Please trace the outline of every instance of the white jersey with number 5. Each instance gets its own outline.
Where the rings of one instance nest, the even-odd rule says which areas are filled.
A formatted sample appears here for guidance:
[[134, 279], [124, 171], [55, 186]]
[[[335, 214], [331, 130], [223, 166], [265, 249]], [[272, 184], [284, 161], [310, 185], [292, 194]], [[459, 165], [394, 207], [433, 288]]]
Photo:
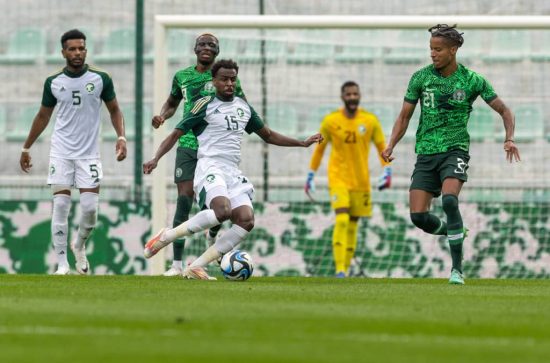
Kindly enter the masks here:
[[213, 96], [207, 96], [197, 101], [192, 109], [176, 127], [185, 133], [192, 129], [197, 138], [199, 146], [197, 155], [198, 159], [197, 170], [205, 170], [207, 165], [213, 165], [224, 170], [238, 170], [241, 159], [241, 144], [244, 132], [251, 133], [264, 127], [263, 123], [253, 108], [243, 99], [235, 96], [232, 101], [223, 101]]
[[86, 65], [81, 72], [74, 74], [70, 72], [65, 68], [46, 79], [42, 99], [42, 105], [46, 107], [57, 107], [57, 114], [51, 141], [50, 157], [70, 159], [88, 159], [99, 158], [98, 140], [100, 127], [100, 110], [102, 101], [109, 102], [116, 97], [112, 80], [107, 73]]

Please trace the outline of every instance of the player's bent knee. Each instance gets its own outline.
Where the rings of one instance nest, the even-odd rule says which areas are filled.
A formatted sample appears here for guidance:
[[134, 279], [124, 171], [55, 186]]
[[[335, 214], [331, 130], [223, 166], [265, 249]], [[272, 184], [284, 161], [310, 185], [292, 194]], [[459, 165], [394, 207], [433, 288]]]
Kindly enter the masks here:
[[220, 223], [230, 219], [231, 217], [231, 209], [229, 205], [225, 204], [220, 204], [222, 205], [217, 205], [212, 208], [214, 212], [217, 219]]
[[428, 220], [429, 213], [427, 212], [423, 212], [419, 213], [410, 213], [410, 217], [413, 224], [417, 227], [423, 230], [425, 230]]
[[254, 220], [253, 218], [252, 219], [248, 219], [237, 221], [239, 222], [235, 223], [247, 231], [251, 231], [254, 227]]
[[452, 194], [447, 194], [442, 196], [442, 207], [445, 213], [447, 214], [455, 212], [458, 208], [458, 197]]

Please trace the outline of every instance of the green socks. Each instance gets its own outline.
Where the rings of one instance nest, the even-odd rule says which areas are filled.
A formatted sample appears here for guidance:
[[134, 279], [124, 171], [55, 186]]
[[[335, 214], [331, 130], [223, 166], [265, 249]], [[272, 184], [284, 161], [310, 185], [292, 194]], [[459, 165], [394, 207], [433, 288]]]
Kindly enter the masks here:
[[[189, 213], [191, 209], [193, 201], [193, 198], [188, 196], [178, 196], [177, 201], [175, 215], [174, 213], [173, 226], [174, 228], [178, 226], [189, 219]], [[173, 244], [173, 259], [177, 261], [181, 261], [183, 256], [184, 246], [185, 239], [176, 239]]]

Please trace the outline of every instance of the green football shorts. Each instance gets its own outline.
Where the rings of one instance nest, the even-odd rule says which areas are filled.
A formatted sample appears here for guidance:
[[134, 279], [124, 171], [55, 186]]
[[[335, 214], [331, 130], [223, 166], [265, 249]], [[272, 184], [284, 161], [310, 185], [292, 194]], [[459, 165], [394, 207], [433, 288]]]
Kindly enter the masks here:
[[466, 182], [468, 178], [467, 174], [468, 164], [470, 157], [468, 152], [459, 149], [455, 149], [442, 153], [427, 155], [418, 155], [414, 170], [412, 176], [410, 190], [417, 189], [426, 191], [431, 193], [436, 197], [440, 196], [443, 181], [447, 178], [455, 178]]
[[197, 150], [192, 149], [183, 147], [178, 147], [175, 162], [174, 183], [180, 183], [186, 181], [193, 181], [196, 167], [197, 163]]

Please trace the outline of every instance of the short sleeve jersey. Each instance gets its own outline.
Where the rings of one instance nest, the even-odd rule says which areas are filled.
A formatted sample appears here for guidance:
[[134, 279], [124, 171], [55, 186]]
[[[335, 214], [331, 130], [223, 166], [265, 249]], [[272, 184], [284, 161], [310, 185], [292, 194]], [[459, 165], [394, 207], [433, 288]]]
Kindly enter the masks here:
[[100, 127], [100, 110], [102, 101], [108, 102], [116, 98], [113, 82], [110, 76], [105, 72], [90, 66], [86, 65], [81, 72], [74, 74], [69, 72], [66, 68], [50, 76], [45, 80], [42, 99], [42, 106], [47, 107], [57, 107], [57, 112], [51, 142], [50, 156], [69, 159], [80, 159], [99, 158], [98, 140]]
[[223, 101], [214, 96], [208, 96], [199, 100], [176, 127], [186, 133], [192, 130], [197, 139], [199, 145], [197, 155], [198, 159], [210, 159], [213, 163], [231, 168], [238, 168], [241, 158], [241, 144], [244, 132], [251, 133], [259, 130], [265, 126], [257, 113], [245, 100], [239, 97], [234, 97], [232, 101]]
[[[212, 75], [210, 70], [201, 73], [196, 70], [196, 66], [191, 66], [177, 72], [174, 76], [172, 82], [171, 95], [178, 100], [183, 100], [183, 117], [189, 112], [195, 102], [206, 96], [215, 96], [215, 89], [212, 83]], [[179, 140], [179, 146], [196, 150], [198, 147], [197, 140], [194, 134], [190, 131], [182, 136]], [[241, 97], [245, 97], [239, 82], [237, 79], [236, 91], [235, 95]]]
[[420, 99], [421, 113], [418, 128], [416, 134], [416, 143], [415, 150], [417, 154], [433, 154], [440, 153], [455, 149], [469, 151], [470, 138], [467, 130], [467, 126], [473, 103], [478, 96], [488, 103], [495, 99], [497, 95], [488, 81], [482, 76], [460, 64], [455, 72], [447, 77], [442, 77], [432, 64], [419, 70], [411, 77], [404, 100], [415, 105]]
[[371, 142], [376, 145], [385, 143], [385, 137], [380, 122], [375, 115], [363, 109], [359, 108], [354, 118], [350, 119], [345, 116], [343, 107], [325, 116], [321, 124], [320, 131], [325, 141], [332, 144], [328, 166], [328, 176], [330, 188], [343, 187], [352, 191], [369, 191], [371, 185], [368, 165]]

